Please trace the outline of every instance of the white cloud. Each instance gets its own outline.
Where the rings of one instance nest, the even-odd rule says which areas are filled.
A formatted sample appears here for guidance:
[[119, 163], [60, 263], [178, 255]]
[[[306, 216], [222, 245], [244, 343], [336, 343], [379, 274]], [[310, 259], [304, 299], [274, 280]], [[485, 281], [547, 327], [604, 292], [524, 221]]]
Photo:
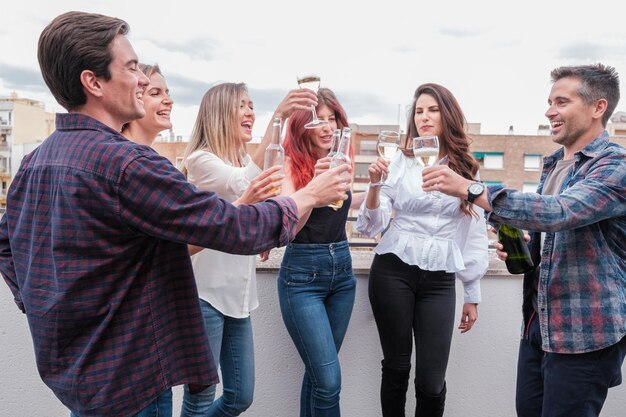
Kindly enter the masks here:
[[[300, 2], [281, 0], [196, 3], [184, 0], [174, 2], [158, 0], [146, 3], [123, 0], [58, 0], [19, 0], [3, 5], [3, 25], [0, 29], [0, 96], [15, 90], [21, 95], [45, 100], [51, 107], [59, 109], [51, 97], [35, 90], [32, 74], [37, 71], [36, 48], [39, 33], [53, 17], [68, 10], [83, 10], [116, 16], [127, 20], [131, 26], [130, 38], [142, 61], [159, 63], [177, 100], [172, 117], [177, 134], [188, 135], [191, 131], [200, 99], [210, 84], [220, 80], [247, 83], [259, 110], [254, 135], [262, 135], [272, 109], [289, 90], [296, 87], [295, 76], [300, 71], [318, 71], [322, 76], [322, 84], [337, 91], [352, 122], [396, 124], [399, 112], [410, 100], [416, 87], [423, 82], [438, 82], [448, 87], [457, 96], [469, 121], [482, 123], [484, 133], [504, 133], [513, 124], [517, 133], [535, 133], [538, 124], [543, 123], [551, 69], [561, 65], [602, 61], [626, 75], [624, 7], [620, 1], [602, 8], [578, 7], [570, 0], [508, 3], [492, 0], [432, 2], [428, 3], [387, 0], [374, 6], [356, 0]], [[24, 68], [24, 74], [15, 74], [14, 68]]]

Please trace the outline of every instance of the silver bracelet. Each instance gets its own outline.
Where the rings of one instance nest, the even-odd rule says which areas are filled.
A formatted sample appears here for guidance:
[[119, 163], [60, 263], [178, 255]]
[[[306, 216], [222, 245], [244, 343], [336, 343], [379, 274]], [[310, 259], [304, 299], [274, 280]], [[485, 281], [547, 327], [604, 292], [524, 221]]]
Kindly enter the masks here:
[[383, 185], [379, 183], [370, 183], [372, 182], [368, 183], [368, 188], [379, 188]]

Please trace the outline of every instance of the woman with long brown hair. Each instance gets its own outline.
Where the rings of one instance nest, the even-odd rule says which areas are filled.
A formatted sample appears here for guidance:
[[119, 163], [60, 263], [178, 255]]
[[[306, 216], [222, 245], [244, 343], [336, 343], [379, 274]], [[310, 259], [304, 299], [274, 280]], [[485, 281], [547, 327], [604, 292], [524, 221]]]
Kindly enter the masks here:
[[[383, 417], [404, 416], [413, 345], [415, 340], [416, 360], [415, 383], [416, 415], [426, 417], [443, 415], [446, 392], [445, 376], [453, 331], [456, 299], [455, 276], [463, 282], [464, 302], [459, 328], [462, 333], [469, 332], [477, 318], [477, 305], [481, 299], [479, 281], [485, 273], [488, 265], [486, 226], [481, 209], [466, 201], [447, 196], [426, 196], [421, 186], [423, 164], [412, 154], [413, 137], [437, 136], [440, 144], [438, 160], [445, 161], [452, 170], [469, 179], [478, 179], [478, 164], [469, 152], [470, 139], [465, 131], [465, 118], [457, 101], [449, 90], [433, 83], [420, 85], [415, 93], [408, 125], [405, 150], [397, 153], [390, 163], [381, 157], [368, 168], [371, 184], [357, 220], [357, 230], [371, 237], [387, 229], [376, 248], [369, 279], [369, 296], [383, 351], [381, 397]], [[382, 174], [389, 174], [383, 186], [378, 186]]]

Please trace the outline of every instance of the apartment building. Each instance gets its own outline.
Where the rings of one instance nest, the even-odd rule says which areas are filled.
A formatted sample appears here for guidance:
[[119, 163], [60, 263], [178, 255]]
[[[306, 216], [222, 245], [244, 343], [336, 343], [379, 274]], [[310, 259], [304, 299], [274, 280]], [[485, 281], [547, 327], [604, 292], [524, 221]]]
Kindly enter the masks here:
[[[548, 125], [539, 125], [536, 135], [516, 135], [512, 126], [506, 135], [481, 135], [479, 123], [469, 123], [466, 128], [472, 138], [471, 151], [481, 166], [480, 173], [481, 179], [488, 184], [503, 184], [509, 187], [529, 192], [535, 191], [540, 178], [542, 158], [560, 147], [551, 141]], [[14, 94], [9, 97], [0, 97], [0, 208], [4, 207], [6, 192], [23, 156], [34, 149], [54, 130], [54, 114], [46, 111], [43, 104], [38, 101], [19, 97]], [[399, 125], [374, 125], [352, 124], [353, 133], [352, 138], [355, 151], [353, 193], [366, 191], [368, 180], [368, 165], [378, 157], [376, 147], [378, 135], [382, 130], [401, 130]], [[187, 143], [170, 131], [160, 135], [154, 143], [155, 150], [180, 168]], [[612, 140], [626, 147], [626, 112], [616, 112], [607, 127]], [[253, 152], [258, 143], [249, 143], [248, 148], [249, 152]], [[352, 236], [355, 241], [365, 239], [354, 232]], [[403, 136], [402, 147], [406, 143]], [[354, 210], [350, 215], [357, 215]]]
[[26, 98], [20, 98], [15, 92], [10, 97], [0, 97], [0, 210], [6, 206], [6, 195], [11, 179], [16, 173], [22, 157], [34, 149], [55, 130], [55, 114], [45, 110], [44, 103]]

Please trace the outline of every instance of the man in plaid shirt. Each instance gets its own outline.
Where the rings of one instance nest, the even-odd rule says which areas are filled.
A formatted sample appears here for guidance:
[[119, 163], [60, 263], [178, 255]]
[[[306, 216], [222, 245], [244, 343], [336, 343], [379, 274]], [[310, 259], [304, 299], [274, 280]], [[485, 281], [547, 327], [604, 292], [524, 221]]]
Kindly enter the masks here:
[[339, 175], [349, 167], [345, 166], [319, 175], [308, 186], [289, 197], [276, 198], [256, 205], [235, 207], [217, 198], [215, 194], [198, 191], [165, 159], [147, 147], [130, 142], [119, 133], [123, 124], [145, 115], [141, 95], [149, 80], [139, 69], [136, 53], [127, 39], [128, 25], [123, 20], [95, 14], [71, 12], [56, 17], [40, 35], [38, 55], [43, 77], [58, 102], [70, 112], [56, 115], [56, 131], [24, 159], [7, 195], [7, 210], [0, 223], [0, 269], [14, 296], [16, 304], [26, 314], [32, 335], [38, 370], [43, 380], [76, 417], [172, 415], [171, 386], [188, 383], [197, 392], [218, 381], [215, 366], [202, 321], [187, 243], [233, 253], [255, 254], [289, 242], [294, 236], [299, 215], [343, 197], [348, 187]]
[[[530, 246], [535, 268], [524, 276], [523, 333], [519, 349], [516, 404], [519, 417], [598, 416], [605, 401], [608, 389], [621, 383], [621, 369], [626, 353], [626, 164], [626, 149], [609, 141], [605, 127], [619, 100], [619, 77], [612, 67], [598, 64], [557, 68], [551, 72], [553, 84], [548, 101], [549, 105], [546, 115], [552, 126], [552, 140], [564, 147], [545, 159], [538, 193], [523, 193], [500, 186], [478, 186], [447, 169], [438, 167], [424, 171], [424, 190], [436, 190], [463, 198], [469, 198], [489, 212], [489, 220], [496, 224], [505, 223], [529, 230], [532, 236]], [[507, 257], [498, 246], [501, 260]]]

